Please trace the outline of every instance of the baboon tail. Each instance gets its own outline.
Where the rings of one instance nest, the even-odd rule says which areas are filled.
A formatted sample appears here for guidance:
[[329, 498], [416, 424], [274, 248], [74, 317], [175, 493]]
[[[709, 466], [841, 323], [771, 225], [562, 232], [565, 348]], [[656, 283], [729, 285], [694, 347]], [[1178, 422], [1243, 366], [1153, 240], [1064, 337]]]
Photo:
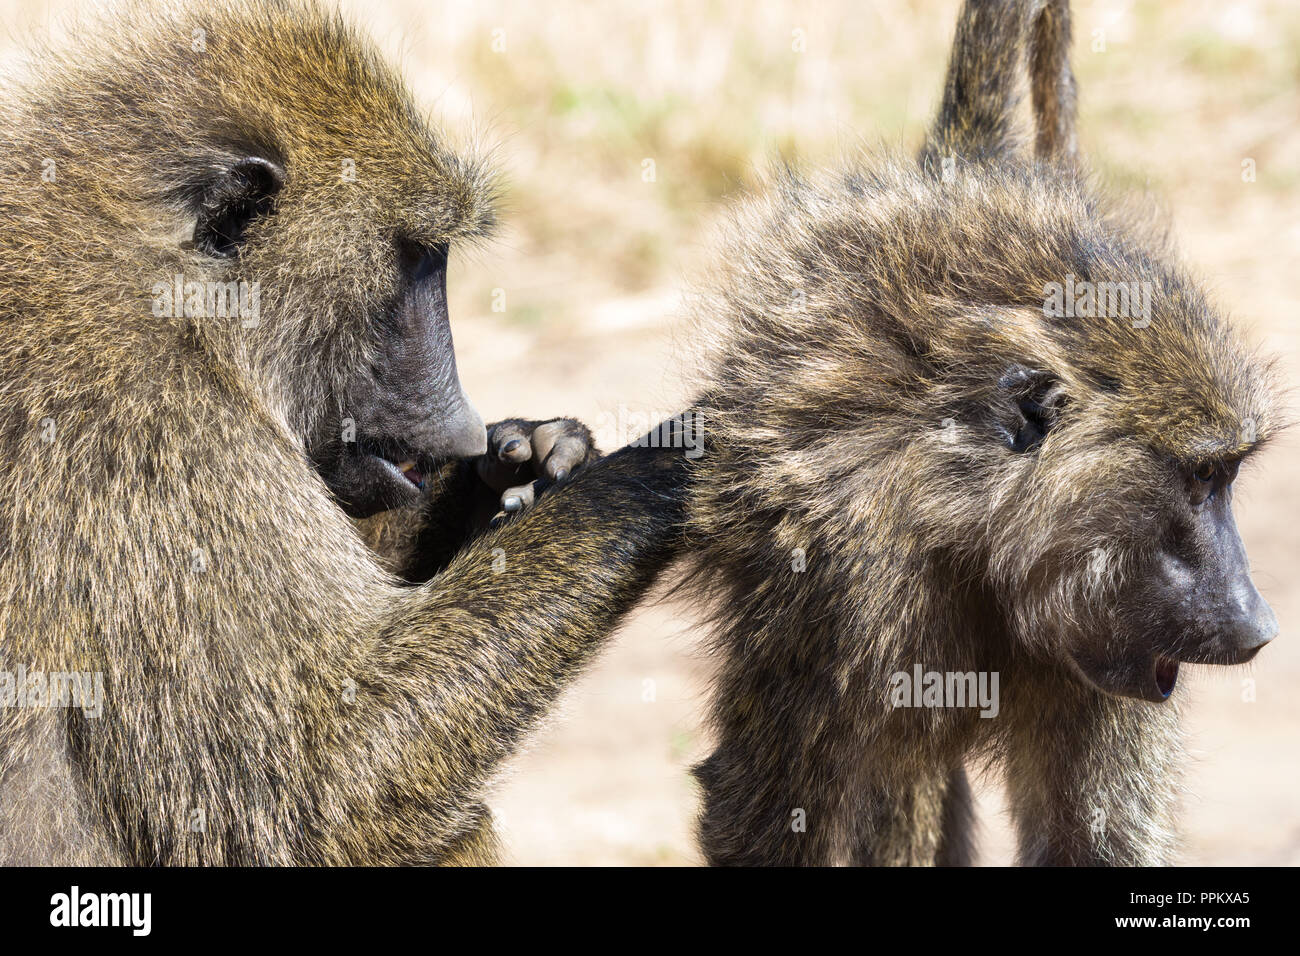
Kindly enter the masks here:
[[1077, 155], [1076, 119], [1076, 84], [1070, 61], [1071, 27], [1069, 0], [1046, 0], [1034, 13], [1029, 35], [1028, 57], [1032, 103], [1036, 127], [1035, 153], [1040, 161], [1074, 166]]
[[978, 162], [995, 161], [1012, 156], [1021, 148], [1015, 115], [1024, 87], [1023, 70], [1027, 70], [1036, 129], [1035, 154], [1040, 161], [1073, 165], [1076, 151], [1075, 118], [1075, 83], [1069, 60], [1070, 28], [1068, 0], [966, 0], [959, 17], [939, 114], [920, 156], [924, 166], [938, 172], [945, 157]]

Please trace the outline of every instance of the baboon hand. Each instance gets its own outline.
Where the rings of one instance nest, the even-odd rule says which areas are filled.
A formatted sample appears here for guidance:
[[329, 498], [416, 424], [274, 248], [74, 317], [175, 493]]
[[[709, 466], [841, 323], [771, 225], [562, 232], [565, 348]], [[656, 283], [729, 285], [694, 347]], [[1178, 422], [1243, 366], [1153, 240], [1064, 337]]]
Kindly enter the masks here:
[[588, 428], [576, 419], [561, 418], [543, 422], [509, 419], [488, 427], [488, 451], [476, 461], [477, 474], [487, 486], [500, 495], [501, 510], [506, 513], [517, 513], [531, 506], [539, 495], [552, 485], [564, 481], [582, 467], [599, 457]]

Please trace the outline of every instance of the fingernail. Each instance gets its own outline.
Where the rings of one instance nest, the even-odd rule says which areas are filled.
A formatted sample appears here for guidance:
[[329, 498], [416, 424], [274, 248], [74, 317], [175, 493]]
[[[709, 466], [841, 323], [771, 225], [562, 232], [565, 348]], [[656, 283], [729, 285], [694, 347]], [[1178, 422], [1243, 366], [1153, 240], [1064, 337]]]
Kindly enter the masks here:
[[560, 482], [569, 476], [569, 472], [567, 468], [559, 468], [555, 474], [555, 481]]
[[502, 454], [509, 454], [519, 447], [521, 443], [521, 439], [513, 439], [504, 445], [501, 450]]
[[502, 505], [505, 512], [514, 512], [519, 510], [522, 506], [522, 500], [516, 496], [509, 496], [504, 499]]

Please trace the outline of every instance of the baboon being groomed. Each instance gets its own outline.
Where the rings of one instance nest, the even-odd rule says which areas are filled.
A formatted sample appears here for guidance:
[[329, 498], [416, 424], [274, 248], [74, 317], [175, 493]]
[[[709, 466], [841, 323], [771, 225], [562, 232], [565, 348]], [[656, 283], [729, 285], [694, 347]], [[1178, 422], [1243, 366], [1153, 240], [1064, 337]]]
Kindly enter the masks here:
[[[444, 292], [448, 254], [484, 235], [493, 220], [493, 183], [481, 162], [453, 149], [424, 120], [398, 78], [340, 18], [299, 3], [248, 0], [166, 7], [122, 6], [64, 51], [42, 51], [0, 100], [0, 698], [0, 863], [257, 864], [490, 862], [495, 844], [483, 793], [493, 774], [671, 555], [681, 531], [683, 470], [672, 452], [630, 448], [593, 463], [585, 430], [571, 422], [506, 421], [492, 430], [492, 458], [453, 463], [485, 452], [484, 426], [458, 384]], [[489, 530], [471, 530], [476, 506], [517, 481], [516, 499], [533, 494], [532, 472], [555, 484], [528, 513]], [[371, 533], [386, 555], [371, 552], [352, 521], [392, 512], [403, 519]]]
[[[718, 746], [697, 769], [704, 801], [698, 834], [710, 862], [740, 864], [955, 864], [970, 861], [970, 793], [962, 766], [971, 760], [1001, 760], [1024, 864], [1154, 864], [1172, 859], [1180, 765], [1177, 680], [1181, 664], [1242, 664], [1276, 633], [1276, 619], [1253, 585], [1231, 510], [1235, 476], [1279, 427], [1270, 365], [1246, 346], [1152, 228], [1139, 228], [1077, 173], [1065, 3], [967, 2], [961, 14], [939, 117], [918, 162], [869, 156], [834, 176], [783, 175], [767, 194], [740, 207], [705, 312], [723, 325], [703, 392], [708, 450], [693, 466], [690, 528], [695, 580], [714, 602], [719, 669], [712, 708]], [[1032, 155], [1022, 153], [1013, 121], [1021, 87], [1028, 85], [1038, 125]]]

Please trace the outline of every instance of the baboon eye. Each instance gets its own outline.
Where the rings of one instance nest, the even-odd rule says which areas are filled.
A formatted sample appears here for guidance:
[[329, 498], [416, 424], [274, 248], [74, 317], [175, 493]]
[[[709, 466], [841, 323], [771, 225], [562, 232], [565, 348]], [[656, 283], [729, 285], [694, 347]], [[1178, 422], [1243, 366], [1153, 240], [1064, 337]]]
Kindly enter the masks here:
[[194, 236], [195, 246], [202, 252], [219, 257], [232, 257], [243, 242], [248, 228], [258, 218], [272, 212], [274, 198], [284, 183], [284, 172], [278, 165], [262, 158], [250, 157], [241, 160], [227, 170], [214, 182], [205, 185], [200, 196]]
[[1237, 475], [1240, 465], [1238, 459], [1228, 461], [1206, 462], [1193, 470], [1190, 492], [1191, 500], [1194, 505], [1199, 505], [1215, 497], [1219, 491], [1231, 485]]
[[1205, 463], [1196, 468], [1192, 473], [1192, 479], [1190, 493], [1190, 499], [1193, 506], [1199, 506], [1213, 498], [1217, 490], [1218, 468], [1212, 463]]

